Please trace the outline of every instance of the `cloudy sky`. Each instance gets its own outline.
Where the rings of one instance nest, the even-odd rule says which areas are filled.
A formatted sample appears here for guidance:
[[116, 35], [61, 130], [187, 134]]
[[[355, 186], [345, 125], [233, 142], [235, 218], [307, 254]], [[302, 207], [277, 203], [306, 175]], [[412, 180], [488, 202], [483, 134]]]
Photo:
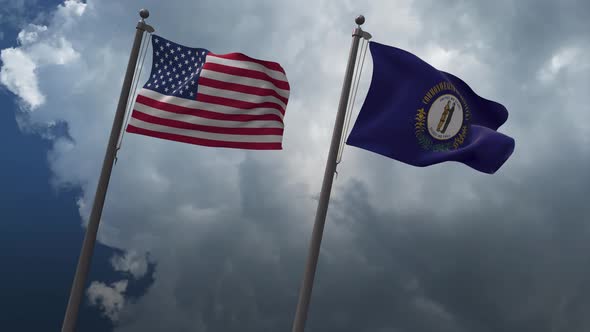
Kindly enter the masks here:
[[[4, 248], [10, 257], [37, 257], [40, 251], [60, 264], [39, 257], [36, 262], [56, 278], [44, 281], [42, 269], [33, 274], [25, 261], [12, 260], [10, 277], [4, 276], [2, 290], [12, 290], [14, 302], [1, 302], [6, 317], [18, 317], [27, 303], [43, 303], [32, 310], [41, 318], [51, 306], [51, 322], [61, 323], [86, 221], [89, 214], [140, 8], [148, 8], [157, 34], [187, 46], [202, 47], [217, 53], [239, 51], [257, 58], [280, 62], [292, 85], [282, 151], [245, 151], [199, 147], [130, 134], [125, 137], [112, 177], [99, 234], [99, 246], [88, 285], [80, 326], [104, 324], [115, 331], [289, 331], [292, 323], [355, 18], [360, 12], [366, 16], [365, 30], [378, 42], [409, 50], [439, 68], [463, 78], [481, 96], [504, 103], [511, 115], [500, 131], [516, 139], [515, 153], [495, 175], [487, 175], [455, 162], [423, 168], [412, 167], [363, 150], [347, 147], [334, 185], [307, 326], [307, 331], [402, 332], [481, 332], [496, 331], [579, 332], [590, 330], [590, 208], [586, 201], [590, 193], [590, 108], [586, 99], [590, 88], [590, 3], [582, 0], [463, 1], [405, 0], [229, 1], [67, 1], [0, 0], [1, 51], [0, 96], [4, 156], [1, 218]], [[372, 64], [367, 54], [353, 121], [368, 89]], [[152, 56], [148, 53], [140, 81], [146, 81]], [[59, 293], [59, 300], [43, 302], [51, 294]]]

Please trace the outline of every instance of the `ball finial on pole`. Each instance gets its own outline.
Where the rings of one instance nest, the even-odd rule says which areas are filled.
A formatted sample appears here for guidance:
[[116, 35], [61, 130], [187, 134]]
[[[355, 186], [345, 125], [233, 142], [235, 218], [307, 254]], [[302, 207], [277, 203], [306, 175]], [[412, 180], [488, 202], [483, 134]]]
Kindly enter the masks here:
[[360, 25], [364, 24], [365, 20], [365, 17], [362, 15], [360, 15], [356, 17], [355, 22], [356, 24], [360, 26]]
[[141, 9], [139, 12], [140, 17], [143, 19], [147, 19], [149, 16], [149, 11], [146, 9]]

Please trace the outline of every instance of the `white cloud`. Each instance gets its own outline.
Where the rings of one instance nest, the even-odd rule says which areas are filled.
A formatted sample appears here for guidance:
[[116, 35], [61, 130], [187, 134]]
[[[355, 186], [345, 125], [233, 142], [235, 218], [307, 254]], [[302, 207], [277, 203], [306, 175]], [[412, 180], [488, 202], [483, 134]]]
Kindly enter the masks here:
[[114, 269], [117, 271], [127, 272], [132, 274], [135, 279], [139, 279], [145, 275], [148, 269], [148, 263], [146, 255], [142, 255], [134, 251], [129, 251], [122, 255], [114, 255], [111, 259], [111, 263]]
[[421, 297], [416, 297], [413, 302], [413, 303], [418, 309], [427, 313], [427, 315], [431, 315], [442, 321], [446, 323], [449, 322], [453, 322], [453, 318], [451, 314], [446, 311], [441, 305], [427, 298]]
[[103, 313], [107, 317], [113, 321], [117, 321], [119, 316], [120, 311], [124, 308], [125, 303], [124, 294], [126, 290], [128, 282], [126, 279], [113, 283], [109, 286], [101, 282], [92, 282], [87, 290], [87, 294], [90, 305], [98, 307]]
[[43, 26], [32, 24], [31, 23], [28, 27], [22, 30], [18, 33], [17, 39], [21, 45], [25, 45], [33, 43], [37, 41], [40, 33], [47, 31], [47, 26]]
[[[567, 68], [568, 66], [573, 65], [577, 66], [581, 65], [584, 67], [585, 63], [582, 51], [575, 47], [565, 47], [555, 53], [545, 64], [538, 72], [538, 79], [544, 82], [548, 82], [556, 78], [559, 72]], [[577, 68], [583, 70], [584, 68]]]
[[38, 33], [46, 30], [41, 30], [34, 28], [28, 32], [24, 30], [19, 33], [19, 40], [23, 45], [17, 48], [11, 48], [3, 49], [0, 54], [0, 58], [3, 64], [0, 74], [0, 82], [4, 85], [12, 92], [21, 98], [31, 110], [36, 109], [44, 103], [46, 98], [40, 90], [37, 76], [37, 72], [47, 66], [54, 65], [65, 65], [77, 59], [78, 54], [72, 47], [70, 42], [61, 36], [46, 36], [41, 42], [36, 43], [39, 37]]
[[77, 59], [79, 55], [72, 47], [71, 43], [62, 35], [71, 23], [73, 18], [83, 14], [86, 5], [75, 0], [67, 0], [64, 5], [60, 5], [51, 23], [51, 27], [31, 24], [19, 32], [17, 39], [20, 45], [16, 48], [8, 48], [1, 51], [0, 55], [3, 65], [0, 74], [0, 82], [24, 101], [26, 109], [33, 110], [44, 104], [46, 98], [39, 87], [37, 75], [40, 70], [52, 65], [65, 65]]
[[79, 0], [66, 0], [62, 5], [58, 6], [57, 16], [62, 18], [67, 17], [71, 17], [82, 16], [86, 10], [87, 4], [86, 4]]
[[[554, 112], [548, 112], [540, 115], [548, 118], [558, 116], [563, 120], [552, 125], [557, 126], [563, 126], [565, 130], [570, 132], [576, 136], [578, 141], [582, 144], [588, 144], [590, 141], [590, 122], [585, 120], [579, 121], [574, 119], [588, 119], [588, 108], [581, 97], [580, 92], [590, 90], [590, 80], [588, 80], [590, 73], [590, 60], [586, 55], [590, 50], [590, 45], [580, 43], [579, 45], [571, 44], [555, 49], [537, 72], [537, 79], [549, 95], [554, 97], [546, 101], [547, 106], [551, 105], [555, 108], [561, 111], [557, 114]], [[539, 125], [538, 132], [543, 132], [546, 130]], [[551, 136], [547, 134], [545, 140], [551, 140]]]
[[27, 53], [20, 49], [14, 48], [7, 48], [0, 51], [0, 58], [3, 63], [0, 73], [0, 82], [10, 90], [21, 98], [28, 104], [31, 109], [35, 109], [45, 102], [45, 96], [39, 90], [37, 77], [35, 73], [37, 66], [35, 62]]

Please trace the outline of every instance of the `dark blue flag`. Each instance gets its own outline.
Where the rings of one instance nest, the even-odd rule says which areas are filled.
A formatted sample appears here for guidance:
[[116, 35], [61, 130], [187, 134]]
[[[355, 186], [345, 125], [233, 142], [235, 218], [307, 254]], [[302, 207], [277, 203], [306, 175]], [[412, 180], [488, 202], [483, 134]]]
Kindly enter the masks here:
[[438, 70], [411, 53], [392, 47], [370, 41], [370, 48], [373, 60], [373, 76], [367, 96], [354, 126], [347, 140], [347, 144], [377, 153], [414, 166], [426, 166], [448, 161], [461, 162], [479, 171], [492, 174], [500, 168], [513, 152], [515, 143], [513, 139], [496, 131], [507, 119], [508, 113], [505, 107], [500, 104], [480, 97], [464, 82], [454, 75]]

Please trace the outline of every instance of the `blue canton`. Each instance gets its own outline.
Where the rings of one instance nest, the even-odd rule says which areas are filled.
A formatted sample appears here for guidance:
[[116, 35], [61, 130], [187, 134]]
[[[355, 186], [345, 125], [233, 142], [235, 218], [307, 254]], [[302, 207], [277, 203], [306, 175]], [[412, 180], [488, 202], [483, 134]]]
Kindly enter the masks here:
[[191, 48], [170, 41], [158, 36], [154, 35], [152, 39], [153, 57], [151, 76], [143, 87], [166, 95], [195, 100], [197, 95], [198, 80], [205, 61], [206, 56], [209, 51], [201, 48]]

